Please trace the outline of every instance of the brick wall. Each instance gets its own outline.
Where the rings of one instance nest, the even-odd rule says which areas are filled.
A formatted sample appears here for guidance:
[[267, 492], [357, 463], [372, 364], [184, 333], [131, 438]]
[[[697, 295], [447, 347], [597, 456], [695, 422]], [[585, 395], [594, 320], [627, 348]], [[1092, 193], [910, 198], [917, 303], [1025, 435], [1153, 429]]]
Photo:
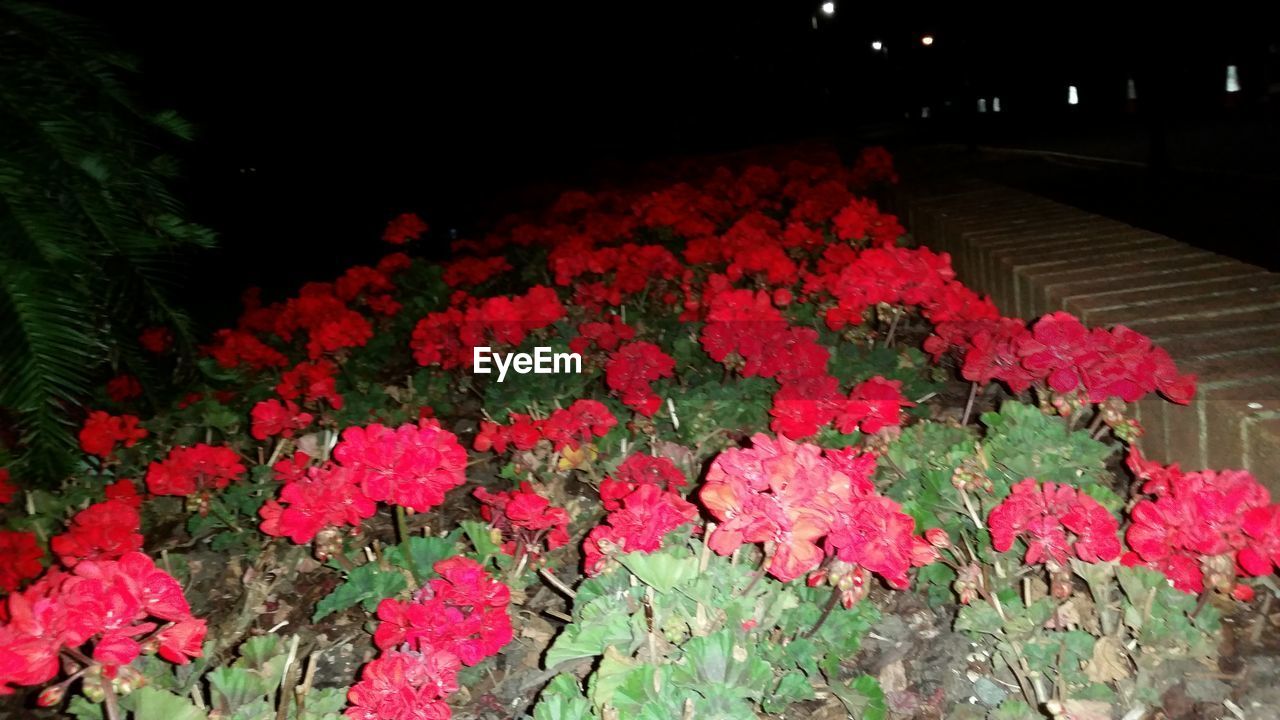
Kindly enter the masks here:
[[1154, 396], [1138, 404], [1137, 413], [1147, 432], [1140, 445], [1148, 456], [1191, 469], [1246, 468], [1280, 496], [1280, 275], [1025, 192], [971, 179], [941, 186], [905, 188], [893, 202], [916, 242], [950, 254], [960, 280], [979, 291], [990, 294], [1003, 313], [1028, 319], [1057, 310], [1070, 311], [1091, 326], [1127, 325], [1167, 348], [1183, 371], [1199, 375], [1198, 395], [1190, 406], [1178, 406]]

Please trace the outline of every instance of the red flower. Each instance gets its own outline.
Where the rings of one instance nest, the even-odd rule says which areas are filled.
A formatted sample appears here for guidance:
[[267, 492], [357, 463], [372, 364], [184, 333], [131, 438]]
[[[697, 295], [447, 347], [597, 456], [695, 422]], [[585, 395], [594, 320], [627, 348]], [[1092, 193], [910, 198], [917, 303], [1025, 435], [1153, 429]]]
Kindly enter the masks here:
[[390, 221], [383, 234], [383, 241], [397, 245], [402, 245], [417, 239], [429, 229], [427, 224], [418, 216], [413, 213], [403, 213]]
[[314, 420], [312, 415], [301, 411], [295, 403], [288, 400], [283, 404], [274, 398], [256, 404], [251, 412], [253, 437], [260, 441], [278, 435], [288, 438], [292, 438], [295, 432], [305, 429]]
[[[288, 479], [279, 496], [279, 501], [269, 499], [258, 512], [263, 519], [260, 528], [267, 535], [288, 537], [295, 543], [301, 544], [309, 542], [324, 528], [347, 526], [357, 527], [376, 512], [376, 503], [364, 494], [357, 482], [358, 475], [349, 468], [329, 464], [321, 467], [311, 467]], [[276, 464], [297, 467], [299, 457], [304, 468], [309, 459], [299, 452], [294, 458]]]
[[138, 511], [128, 500], [110, 499], [93, 505], [75, 514], [67, 531], [50, 539], [50, 547], [67, 567], [74, 567], [78, 562], [86, 560], [113, 560], [127, 553], [141, 549], [144, 537], [138, 532], [141, 521]]
[[1094, 499], [1068, 486], [1049, 483], [1039, 484], [1031, 477], [1013, 486], [1011, 494], [989, 514], [988, 522], [993, 547], [1000, 552], [1009, 551], [1015, 538], [1022, 537], [1028, 545], [1025, 561], [1029, 564], [1045, 563], [1060, 568], [1067, 565], [1071, 556], [1089, 562], [1111, 561], [1120, 555], [1121, 549], [1117, 536], [1119, 522]]
[[655, 344], [643, 341], [626, 344], [612, 355], [605, 369], [607, 386], [620, 395], [622, 403], [649, 418], [657, 412], [662, 399], [652, 392], [651, 384], [654, 380], [673, 376], [675, 361]]
[[106, 383], [106, 391], [109, 398], [118, 403], [123, 403], [141, 396], [143, 391], [141, 385], [133, 375], [122, 374], [114, 377]]
[[886, 427], [896, 427], [901, 425], [903, 407], [911, 407], [916, 404], [906, 400], [901, 393], [901, 381], [890, 381], [878, 375], [854, 387], [842, 410], [838, 413], [835, 420], [837, 429], [843, 433], [850, 433], [857, 429], [866, 434], [873, 434]]
[[[624, 495], [614, 494], [608, 505], [615, 508], [606, 518], [604, 523], [591, 530], [583, 544], [583, 561], [586, 574], [595, 575], [603, 570], [609, 557], [619, 553], [638, 552], [652, 552], [661, 548], [663, 537], [681, 525], [697, 520], [697, 508], [674, 492], [662, 490], [658, 485], [642, 484]], [[602, 484], [602, 495], [606, 486]]]
[[15, 496], [19, 493], [19, 489], [11, 480], [11, 476], [8, 468], [0, 468], [0, 505], [6, 504], [12, 501]]
[[570, 515], [562, 508], [550, 506], [550, 501], [535, 492], [530, 484], [525, 481], [517, 490], [491, 493], [484, 488], [477, 488], [473, 494], [482, 503], [481, 516], [494, 527], [498, 529], [507, 540], [503, 547], [503, 551], [514, 556], [517, 552], [530, 551], [536, 553], [544, 538], [547, 550], [555, 549], [567, 543], [569, 538], [567, 530]]
[[174, 340], [172, 331], [166, 327], [151, 327], [143, 330], [139, 336], [139, 343], [149, 352], [159, 355], [168, 352], [171, 348]]
[[113, 416], [103, 411], [91, 412], [79, 434], [80, 447], [87, 453], [107, 459], [113, 454], [116, 443], [123, 442], [125, 447], [132, 447], [138, 441], [147, 437], [148, 431], [138, 426], [139, 418], [131, 415]]
[[336, 390], [336, 379], [337, 367], [331, 360], [324, 359], [313, 362], [302, 362], [283, 374], [281, 381], [275, 388], [276, 393], [287, 401], [301, 399], [309, 403], [328, 402], [333, 409], [340, 410], [343, 406], [343, 398]]
[[447, 651], [433, 650], [426, 652], [401, 651], [389, 652], [363, 666], [360, 680], [348, 692], [348, 699], [351, 705], [344, 713], [350, 720], [449, 720], [452, 712], [442, 699], [458, 689], [456, 674], [460, 666], [458, 659]]
[[236, 452], [229, 447], [216, 447], [201, 443], [191, 447], [180, 446], [173, 448], [165, 460], [150, 463], [146, 478], [149, 491], [157, 495], [171, 495], [188, 496], [226, 487], [230, 482], [239, 478], [245, 471]]
[[443, 502], [445, 492], [465, 482], [466, 453], [453, 434], [440, 428], [435, 420], [426, 420], [416, 424], [405, 424], [393, 430], [378, 424], [346, 428], [333, 452], [334, 458], [353, 473], [365, 496], [374, 501], [384, 501], [422, 512]]
[[511, 593], [506, 585], [489, 577], [480, 564], [466, 557], [458, 556], [437, 562], [433, 568], [441, 576], [431, 580], [411, 601], [383, 600], [376, 613], [381, 621], [374, 635], [374, 643], [383, 650], [405, 646], [425, 654], [440, 650], [453, 655], [465, 665], [472, 666], [495, 654], [513, 639], [507, 608]]
[[[9, 593], [17, 590], [25, 581], [39, 576], [43, 570], [42, 558], [44, 554], [34, 533], [0, 529], [0, 592]], [[0, 688], [4, 682], [0, 680]]]

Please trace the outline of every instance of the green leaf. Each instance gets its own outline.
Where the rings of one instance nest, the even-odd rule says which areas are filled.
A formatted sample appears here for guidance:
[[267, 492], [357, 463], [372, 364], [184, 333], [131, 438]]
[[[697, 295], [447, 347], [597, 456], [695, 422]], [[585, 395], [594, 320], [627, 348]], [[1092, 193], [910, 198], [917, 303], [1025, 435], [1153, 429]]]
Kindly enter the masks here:
[[555, 639], [547, 650], [544, 662], [547, 668], [555, 667], [565, 661], [602, 655], [608, 646], [630, 648], [633, 641], [632, 618], [624, 613], [607, 597], [602, 597], [585, 606], [574, 623], [567, 625]]
[[813, 699], [815, 695], [813, 688], [806, 676], [798, 671], [791, 671], [783, 676], [775, 689], [763, 700], [762, 707], [766, 712], [775, 714], [782, 713], [790, 704], [801, 701]]
[[978, 603], [964, 606], [960, 608], [955, 623], [955, 630], [990, 635], [999, 635], [1003, 628], [1004, 622], [994, 608], [986, 603]]
[[248, 670], [232, 667], [221, 667], [212, 671], [206, 676], [209, 683], [210, 704], [213, 709], [224, 714], [230, 714], [252, 701], [261, 699], [275, 690], [277, 683], [270, 683], [264, 678]]
[[834, 683], [829, 686], [832, 692], [842, 703], [851, 716], [857, 720], [883, 720], [887, 712], [883, 691], [875, 678], [869, 675], [862, 675], [848, 684]]
[[1025, 701], [1014, 699], [1006, 699], [999, 707], [991, 711], [988, 715], [988, 720], [1040, 720], [1043, 715], [1033, 710]]
[[206, 713], [193, 705], [189, 700], [169, 692], [146, 686], [135, 691], [122, 699], [121, 704], [132, 710], [134, 720], [208, 720]]
[[612, 704], [614, 693], [628, 674], [639, 666], [638, 662], [621, 654], [614, 646], [610, 645], [604, 650], [602, 658], [590, 677], [589, 688], [589, 695], [591, 702], [598, 711]]
[[683, 659], [673, 672], [673, 682], [686, 687], [697, 688], [704, 686], [715, 686], [731, 690], [736, 697], [758, 699], [774, 684], [772, 667], [756, 655], [727, 628], [708, 636], [691, 638], [685, 645]]
[[395, 596], [407, 587], [407, 580], [402, 572], [395, 569], [383, 570], [375, 561], [358, 567], [351, 571], [345, 581], [318, 602], [312, 620], [317, 621], [335, 612], [339, 612], [360, 604], [371, 613], [382, 599]]
[[80, 695], [75, 695], [70, 701], [67, 708], [67, 713], [77, 720], [104, 720], [105, 716], [105, 709], [102, 704], [97, 704]]
[[457, 544], [462, 534], [462, 530], [456, 530], [443, 537], [430, 536], [432, 537], [412, 536], [399, 545], [387, 548], [383, 556], [392, 564], [408, 570], [421, 582], [435, 575], [433, 567], [438, 562], [456, 554]]
[[620, 563], [643, 582], [661, 593], [666, 593], [697, 575], [698, 569], [698, 559], [686, 548], [669, 548], [662, 551], [652, 553], [636, 552], [619, 556]]

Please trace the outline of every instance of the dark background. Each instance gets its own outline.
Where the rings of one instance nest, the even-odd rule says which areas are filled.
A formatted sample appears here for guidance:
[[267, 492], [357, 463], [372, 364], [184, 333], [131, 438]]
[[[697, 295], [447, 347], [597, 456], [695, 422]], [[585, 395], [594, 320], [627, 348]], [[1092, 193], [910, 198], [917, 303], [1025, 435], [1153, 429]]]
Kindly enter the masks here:
[[[962, 167], [1259, 263], [1273, 263], [1277, 234], [1262, 208], [1278, 199], [1275, 102], [1267, 103], [1267, 87], [1280, 81], [1275, 28], [1260, 17], [1210, 8], [1177, 23], [1160, 13], [1088, 12], [1069, 5], [1005, 12], [913, 5], [895, 10], [845, 1], [827, 18], [817, 2], [553, 3], [423, 3], [416, 7], [212, 1], [101, 3], [66, 1], [57, 4], [95, 19], [143, 63], [139, 89], [148, 106], [176, 108], [198, 124], [201, 139], [183, 149], [187, 180], [181, 190], [196, 218], [221, 232], [223, 249], [201, 261], [190, 293], [209, 319], [228, 321], [238, 289], [254, 283], [282, 293], [308, 279], [324, 279], [386, 251], [378, 240], [384, 221], [400, 211], [417, 210], [436, 228], [459, 228], [463, 235], [492, 217], [494, 207], [515, 207], [560, 185], [592, 184], [646, 159], [684, 153], [712, 153], [769, 143], [818, 138], [848, 149], [872, 141], [902, 152], [925, 146], [956, 146]], [[1239, 65], [1243, 92], [1225, 96], [1226, 65]], [[1044, 150], [1101, 159], [1068, 165], [1036, 153]], [[1000, 97], [1002, 113], [976, 114], [976, 99]], [[1037, 152], [1025, 156], [974, 150], [1008, 146]], [[1067, 84], [1080, 87], [1081, 105], [1066, 106]], [[1124, 96], [1131, 76], [1140, 96], [1135, 107]], [[926, 32], [937, 39], [931, 48], [919, 43]], [[889, 52], [871, 51], [878, 38]]]

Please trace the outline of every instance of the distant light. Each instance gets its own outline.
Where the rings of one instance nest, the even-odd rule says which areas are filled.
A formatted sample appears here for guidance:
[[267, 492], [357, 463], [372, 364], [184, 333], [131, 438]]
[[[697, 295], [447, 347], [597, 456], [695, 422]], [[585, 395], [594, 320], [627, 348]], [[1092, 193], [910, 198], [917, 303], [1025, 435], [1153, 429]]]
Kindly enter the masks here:
[[1069, 105], [1079, 105], [1079, 96], [1077, 87], [1071, 84], [1068, 89], [1068, 99], [1067, 101]]
[[834, 15], [835, 11], [835, 2], [829, 0], [821, 5], [821, 10], [825, 15], [830, 16]]
[[987, 113], [987, 102], [985, 98], [979, 98], [977, 101], [977, 112], [982, 113]]
[[816, 16], [816, 15], [811, 17], [812, 28], [816, 30], [818, 27], [818, 20]]
[[992, 111], [996, 113], [1001, 112], [1001, 106], [999, 97], [994, 97], [992, 104]]
[[934, 37], [931, 35], [926, 35], [921, 38], [922, 45], [927, 46], [932, 46], [934, 43]]
[[1240, 92], [1241, 88], [1239, 82], [1237, 66], [1233, 65], [1229, 65], [1227, 68], [1226, 83], [1226, 93], [1235, 93]]
[[873, 51], [878, 52], [883, 50], [883, 42], [879, 40], [876, 40], [871, 43], [871, 47]]
[[1135, 80], [1131, 76], [1127, 81], [1127, 91], [1126, 96], [1127, 100], [1133, 101], [1137, 99]]
[[921, 118], [925, 118], [925, 119], [929, 118], [930, 114], [930, 108], [927, 106], [923, 106], [921, 113]]

